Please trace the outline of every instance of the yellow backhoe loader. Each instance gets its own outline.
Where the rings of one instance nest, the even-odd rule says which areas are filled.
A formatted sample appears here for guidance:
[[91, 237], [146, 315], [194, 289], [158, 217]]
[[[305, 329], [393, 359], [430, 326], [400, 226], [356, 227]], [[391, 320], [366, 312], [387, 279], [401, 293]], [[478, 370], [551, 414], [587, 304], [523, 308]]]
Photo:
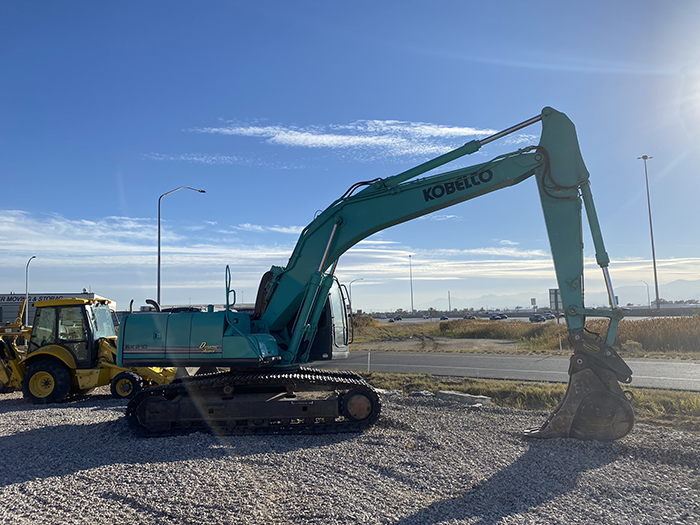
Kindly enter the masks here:
[[[144, 387], [168, 384], [175, 378], [176, 368], [139, 367], [127, 368], [116, 366], [115, 361], [117, 336], [107, 300], [73, 298], [35, 302], [35, 323], [31, 326], [22, 326], [22, 316], [26, 304], [22, 305], [19, 317], [13, 324], [0, 328], [0, 393], [20, 389], [32, 403], [42, 404], [59, 402], [72, 395], [85, 393], [99, 386], [111, 385], [111, 394], [117, 398], [131, 398]], [[16, 344], [20, 337], [29, 342], [26, 349]]]

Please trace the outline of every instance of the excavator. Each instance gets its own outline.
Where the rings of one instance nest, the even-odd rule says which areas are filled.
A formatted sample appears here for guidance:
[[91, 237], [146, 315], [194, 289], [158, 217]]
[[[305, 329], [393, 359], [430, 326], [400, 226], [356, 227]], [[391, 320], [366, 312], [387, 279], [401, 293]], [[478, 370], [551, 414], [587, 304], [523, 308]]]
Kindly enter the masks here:
[[[573, 352], [569, 368], [569, 384], [561, 402], [539, 428], [525, 430], [525, 436], [542, 438], [561, 437], [610, 441], [627, 435], [634, 425], [634, 413], [620, 383], [630, 383], [632, 372], [613, 347], [622, 311], [617, 305], [609, 272], [609, 264], [591, 192], [589, 174], [581, 154], [574, 125], [565, 114], [546, 106], [537, 116], [481, 140], [475, 140], [399, 174], [356, 183], [304, 228], [286, 267], [274, 266], [262, 276], [253, 312], [233, 311], [230, 268], [226, 268], [226, 310], [185, 313], [156, 312], [132, 314], [122, 319], [117, 350], [118, 366], [162, 366], [195, 367], [213, 371], [142, 390], [129, 401], [126, 415], [133, 429], [142, 436], [176, 435], [197, 430], [226, 434], [354, 432], [371, 426], [378, 418], [382, 407], [376, 391], [360, 376], [350, 372], [318, 370], [307, 366], [310, 362], [347, 357], [349, 332], [345, 294], [334, 275], [341, 254], [377, 231], [522, 182], [533, 176], [537, 184]], [[539, 143], [472, 166], [420, 177], [428, 171], [475, 152], [485, 145], [541, 121], [542, 129]], [[587, 308], [584, 304], [582, 207], [586, 212], [598, 263], [601, 268], [610, 304], [608, 308]], [[605, 336], [588, 331], [585, 326], [588, 316], [609, 320]]]

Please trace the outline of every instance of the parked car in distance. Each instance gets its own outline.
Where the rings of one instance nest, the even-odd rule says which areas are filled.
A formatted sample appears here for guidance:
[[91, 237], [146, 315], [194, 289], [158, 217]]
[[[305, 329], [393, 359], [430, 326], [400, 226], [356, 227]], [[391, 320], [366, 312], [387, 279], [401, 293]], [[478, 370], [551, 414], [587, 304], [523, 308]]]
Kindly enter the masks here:
[[449, 320], [447, 316], [443, 315], [440, 317], [440, 321], [445, 321]]
[[546, 318], [541, 314], [534, 314], [529, 317], [530, 322], [534, 323], [541, 322], [545, 322]]
[[499, 314], [502, 320], [503, 319], [508, 319], [508, 316], [504, 313], [500, 314]]
[[556, 318], [564, 318], [565, 316], [565, 314], [561, 312], [555, 312], [554, 314]]
[[540, 314], [547, 320], [551, 320], [556, 319], [555, 315], [553, 313], [549, 312], [544, 312], [546, 313]]
[[402, 317], [400, 316], [395, 316], [394, 319], [394, 321], [401, 321], [402, 319]]
[[472, 320], [477, 318], [474, 315], [468, 314], [464, 316], [463, 315], [463, 319], [470, 319]]
[[490, 320], [501, 320], [502, 318], [503, 317], [499, 314], [494, 314], [489, 317]]
[[395, 322], [393, 318], [390, 318], [389, 317], [388, 322], [391, 323]]
[[424, 314], [423, 317], [423, 319], [431, 319], [431, 316], [427, 314]]

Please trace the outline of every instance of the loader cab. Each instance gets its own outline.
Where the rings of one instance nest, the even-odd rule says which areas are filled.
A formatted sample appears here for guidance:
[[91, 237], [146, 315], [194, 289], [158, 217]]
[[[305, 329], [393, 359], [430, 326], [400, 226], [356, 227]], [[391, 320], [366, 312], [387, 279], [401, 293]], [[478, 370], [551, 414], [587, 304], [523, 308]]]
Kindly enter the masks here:
[[116, 335], [110, 310], [105, 303], [80, 299], [57, 300], [37, 302], [35, 318], [29, 343], [28, 355], [40, 350], [48, 345], [56, 345], [67, 349], [73, 356], [78, 368], [92, 368], [97, 360], [98, 346], [97, 341], [103, 337], [115, 337]]

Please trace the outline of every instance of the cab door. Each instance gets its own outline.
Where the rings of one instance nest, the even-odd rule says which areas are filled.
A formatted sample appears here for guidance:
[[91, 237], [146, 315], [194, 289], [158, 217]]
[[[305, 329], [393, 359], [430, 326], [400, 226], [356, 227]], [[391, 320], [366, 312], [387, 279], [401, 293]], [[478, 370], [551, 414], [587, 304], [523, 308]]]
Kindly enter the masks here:
[[43, 307], [36, 310], [35, 319], [29, 345], [29, 354], [35, 352], [48, 345], [59, 345], [70, 351], [74, 358], [78, 368], [91, 368], [96, 358], [93, 341], [82, 306], [61, 306], [57, 307]]
[[58, 344], [67, 348], [73, 353], [78, 368], [92, 368], [97, 357], [92, 336], [84, 310], [83, 306], [64, 306], [58, 308], [57, 324]]

